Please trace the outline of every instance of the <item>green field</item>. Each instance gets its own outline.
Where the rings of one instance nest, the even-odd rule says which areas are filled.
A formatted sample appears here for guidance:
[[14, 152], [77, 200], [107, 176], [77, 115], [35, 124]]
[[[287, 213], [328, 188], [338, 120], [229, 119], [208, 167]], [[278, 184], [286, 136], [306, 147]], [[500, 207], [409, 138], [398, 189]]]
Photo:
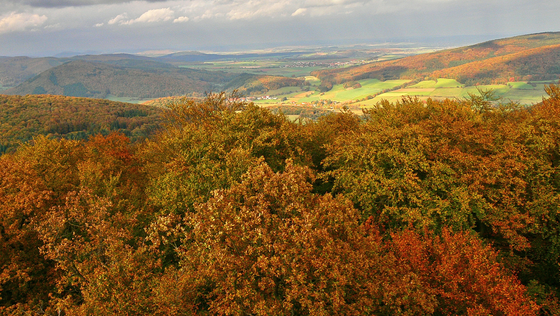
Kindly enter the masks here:
[[433, 98], [433, 99], [456, 98], [461, 99], [468, 98], [470, 94], [479, 94], [477, 89], [488, 90], [493, 90], [496, 97], [499, 97], [502, 102], [507, 102], [511, 101], [528, 105], [540, 102], [546, 95], [544, 89], [546, 85], [541, 83], [513, 82], [503, 85], [483, 85], [476, 87], [465, 87], [456, 81], [449, 79], [438, 79], [437, 82], [434, 80], [426, 80], [406, 88], [397, 90], [382, 94], [370, 100], [358, 103], [366, 107], [371, 106], [384, 99], [393, 102], [402, 99], [403, 96], [419, 97], [421, 99]]
[[[507, 85], [490, 85], [478, 86], [479, 89], [486, 90], [490, 89], [494, 91], [496, 97], [500, 97], [502, 101], [506, 102], [510, 101], [519, 102], [522, 104], [532, 104], [541, 101], [543, 96], [546, 96], [543, 83], [534, 87], [524, 82], [514, 82]], [[465, 98], [469, 96], [469, 94], [478, 94], [477, 87], [465, 87], [467, 88], [445, 89], [437, 89], [432, 92], [430, 96], [435, 97], [446, 97]], [[527, 88], [531, 86], [531, 89]]]
[[453, 79], [437, 79], [435, 86], [436, 90], [438, 88], [456, 88], [463, 87], [464, 85]]
[[300, 95], [296, 102], [310, 102], [322, 100], [330, 100], [340, 102], [352, 100], [362, 99], [380, 92], [386, 89], [390, 89], [406, 83], [408, 80], [391, 80], [382, 82], [376, 79], [369, 79], [365, 80], [357, 81], [363, 86], [360, 88], [351, 89], [353, 88], [346, 89], [342, 84], [336, 85], [329, 91], [323, 93], [316, 91], [307, 92], [303, 97]]
[[111, 101], [121, 102], [139, 104], [148, 101], [153, 100], [153, 98], [143, 99], [135, 97], [118, 97], [113, 95], [109, 95], [105, 98]]
[[541, 83], [513, 82], [502, 85], [484, 85], [476, 87], [472, 86], [466, 87], [455, 80], [450, 79], [427, 80], [404, 88], [383, 93], [370, 98], [384, 90], [390, 90], [406, 83], [408, 80], [391, 80], [382, 82], [376, 79], [360, 80], [361, 88], [347, 89], [341, 84], [333, 86], [332, 90], [322, 93], [316, 90], [320, 81], [314, 77], [305, 77], [311, 85], [306, 87], [307, 92], [298, 87], [287, 87], [276, 90], [270, 91], [267, 94], [278, 99], [274, 100], [258, 100], [253, 102], [260, 105], [289, 104], [308, 104], [312, 103], [321, 106], [331, 108], [332, 104], [326, 105], [327, 101], [335, 102], [335, 104], [344, 104], [359, 108], [372, 106], [383, 100], [394, 102], [399, 100], [406, 96], [417, 97], [423, 100], [452, 98], [453, 99], [463, 99], [468, 98], [470, 94], [478, 94], [478, 89], [487, 90], [491, 89], [501, 102], [515, 102], [528, 105], [540, 102], [546, 95], [544, 89], [545, 85]]
[[536, 89], [536, 83], [535, 86], [534, 86], [525, 82], [510, 82], [512, 83], [508, 83], [508, 85], [510, 88], [524, 90], [532, 90]]
[[434, 80], [426, 80], [410, 86], [410, 88], [429, 89], [434, 89], [436, 84], [436, 81]]

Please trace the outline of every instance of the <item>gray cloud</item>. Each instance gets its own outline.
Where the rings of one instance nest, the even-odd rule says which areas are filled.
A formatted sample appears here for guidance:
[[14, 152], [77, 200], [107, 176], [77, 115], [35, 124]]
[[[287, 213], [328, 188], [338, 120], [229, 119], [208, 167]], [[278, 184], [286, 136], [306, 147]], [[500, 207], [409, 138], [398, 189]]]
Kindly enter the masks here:
[[331, 42], [362, 43], [400, 39], [421, 39], [463, 35], [487, 39], [503, 36], [549, 31], [560, 31], [560, 20], [556, 17], [560, 9], [560, 0], [543, 0], [536, 3], [532, 0], [287, 0], [149, 0], [142, 1], [119, 0], [0, 0], [0, 26], [0, 43], [11, 43], [0, 47], [0, 56], [17, 54], [28, 55], [51, 49], [59, 51], [84, 51], [91, 50], [108, 52], [159, 49], [188, 50], [257, 47], [281, 45], [285, 43], [327, 43]]
[[[5, 0], [5, 2], [22, 5], [41, 8], [53, 8], [72, 7], [89, 6], [103, 4], [110, 4], [129, 3], [135, 0]], [[169, 0], [143, 0], [149, 2], [165, 2]]]

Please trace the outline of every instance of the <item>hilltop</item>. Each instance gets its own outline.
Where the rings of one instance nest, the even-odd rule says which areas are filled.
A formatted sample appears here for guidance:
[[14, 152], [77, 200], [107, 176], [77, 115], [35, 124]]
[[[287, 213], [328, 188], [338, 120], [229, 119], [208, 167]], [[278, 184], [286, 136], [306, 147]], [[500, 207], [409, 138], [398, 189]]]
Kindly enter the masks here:
[[289, 87], [302, 86], [305, 84], [305, 80], [300, 78], [288, 78], [281, 76], [254, 75], [252, 74], [241, 74], [225, 86], [225, 89], [230, 90], [238, 90], [242, 95], [261, 94], [266, 93], [271, 90], [282, 89], [280, 88]]
[[64, 62], [56, 58], [31, 58], [21, 56], [23, 57], [0, 57], [0, 92], [2, 87], [13, 87], [37, 75], [38, 74], [63, 63]]
[[[25, 59], [26, 63], [34, 62], [44, 66], [40, 68], [35, 66], [34, 70], [45, 70], [35, 76], [33, 71], [23, 74], [17, 80], [13, 74], [6, 73], [5, 85], [13, 85], [25, 78], [27, 79], [16, 86], [2, 92], [9, 95], [44, 94], [97, 98], [124, 97], [140, 99], [149, 99], [174, 96], [200, 96], [211, 91], [240, 89], [244, 94], [265, 93], [270, 90], [291, 86], [302, 86], [305, 80], [299, 78], [287, 78], [282, 76], [249, 74], [242, 72], [210, 71], [202, 69], [188, 68], [181, 64], [181, 60], [190, 60], [188, 56], [207, 56], [202, 59], [227, 58], [221, 55], [211, 55], [189, 53], [164, 56], [160, 58], [151, 58], [126, 54], [77, 56], [67, 60], [55, 59]], [[14, 68], [26, 68], [22, 64]], [[245, 54], [243, 58], [253, 55]], [[48, 65], [57, 64], [53, 68]]]
[[501, 83], [509, 81], [511, 77], [517, 77], [521, 80], [542, 79], [557, 79], [560, 75], [560, 59], [558, 59], [558, 50], [560, 50], [560, 33], [542, 33], [490, 41], [470, 46], [417, 55], [389, 61], [375, 62], [348, 68], [333, 69], [316, 71], [313, 74], [323, 81], [333, 84], [338, 84], [355, 80], [368, 79], [377, 79], [382, 80], [405, 79], [415, 80], [427, 78], [431, 79], [444, 78], [455, 79], [464, 84], [471, 85], [483, 83]]
[[128, 66], [121, 66], [124, 62], [120, 60], [118, 65], [80, 60], [71, 61], [50, 69], [14, 88], [5, 91], [6, 94], [16, 95], [35, 94], [46, 94], [98, 98], [104, 98], [109, 95], [120, 96], [127, 96], [143, 98], [153, 98], [204, 92], [213, 90], [220, 84], [226, 83], [231, 76], [222, 72], [212, 72], [175, 67], [170, 65], [149, 61], [139, 61], [129, 59], [125, 61]]
[[130, 137], [133, 141], [146, 138], [158, 129], [161, 122], [161, 109], [157, 107], [95, 99], [59, 96], [40, 95], [14, 96], [0, 95], [0, 153], [3, 153], [22, 142], [26, 142], [38, 135], [48, 135], [55, 138], [80, 139], [86, 139], [90, 136], [100, 133], [106, 134], [112, 131], [118, 131]]
[[430, 78], [442, 78], [455, 79], [462, 83], [470, 85], [485, 83], [503, 83], [511, 81], [528, 81], [557, 80], [560, 75], [560, 44], [529, 49], [507, 55], [490, 58], [484, 60], [472, 62], [458, 66], [435, 71], [431, 74]]

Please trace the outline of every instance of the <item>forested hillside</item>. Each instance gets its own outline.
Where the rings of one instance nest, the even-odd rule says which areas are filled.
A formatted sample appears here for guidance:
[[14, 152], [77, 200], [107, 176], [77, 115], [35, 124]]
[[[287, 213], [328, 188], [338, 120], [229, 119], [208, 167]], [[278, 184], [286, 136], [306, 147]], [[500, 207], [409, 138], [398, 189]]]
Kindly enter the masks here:
[[313, 73], [325, 83], [336, 84], [362, 79], [373, 78], [381, 80], [398, 79], [436, 79], [441, 77], [455, 79], [464, 84], [471, 85], [497, 83], [506, 83], [511, 80], [521, 81], [558, 79], [560, 75], [560, 62], [558, 56], [560, 49], [560, 33], [541, 33], [485, 42], [470, 46], [407, 57], [400, 59], [381, 62], [375, 62], [353, 67], [317, 71]]
[[134, 141], [146, 138], [151, 135], [159, 128], [162, 121], [160, 108], [105, 100], [100, 100], [59, 96], [41, 95], [14, 96], [0, 95], [0, 154], [17, 147], [20, 142], [26, 142], [39, 135], [49, 135], [55, 138], [80, 139], [86, 139], [90, 136], [98, 134], [108, 134], [112, 131], [117, 131], [125, 134]]
[[421, 101], [408, 97], [396, 103], [382, 102], [361, 117], [343, 110], [303, 124], [290, 122], [286, 117], [221, 94], [200, 101], [186, 100], [171, 104], [166, 114], [170, 124], [155, 137], [133, 147], [123, 134], [98, 135], [85, 140], [58, 139], [41, 136], [0, 158], [0, 314], [88, 315], [492, 315], [558, 315], [560, 276], [560, 168], [560, 86], [547, 87], [548, 99], [527, 109], [511, 104], [495, 106], [483, 96], [463, 100]]
[[244, 95], [260, 95], [265, 94], [269, 91], [279, 89], [285, 87], [303, 86], [306, 80], [302, 78], [289, 78], [281, 76], [254, 75], [250, 74], [241, 74], [226, 85], [224, 89], [231, 90], [235, 90]]
[[126, 63], [119, 59], [120, 66], [110, 64], [78, 60], [69, 62], [48, 70], [16, 87], [8, 90], [3, 93], [15, 95], [38, 94], [47, 94], [97, 98], [104, 98], [110, 95], [121, 97], [125, 96], [143, 98], [151, 98], [197, 94], [202, 95], [231, 80], [235, 76], [220, 72], [211, 72], [174, 67], [170, 65], [161, 63], [131, 60]]
[[30, 78], [34, 77], [38, 74], [63, 63], [63, 62], [55, 58], [40, 58], [18, 57], [0, 57], [0, 86], [9, 87], [15, 86]]
[[560, 45], [547, 46], [531, 49], [505, 56], [495, 57], [481, 61], [471, 62], [463, 65], [436, 71], [430, 75], [434, 78], [447, 78], [456, 79], [460, 82], [470, 85], [489, 83], [505, 83], [511, 81], [528, 81], [557, 80], [560, 75]]

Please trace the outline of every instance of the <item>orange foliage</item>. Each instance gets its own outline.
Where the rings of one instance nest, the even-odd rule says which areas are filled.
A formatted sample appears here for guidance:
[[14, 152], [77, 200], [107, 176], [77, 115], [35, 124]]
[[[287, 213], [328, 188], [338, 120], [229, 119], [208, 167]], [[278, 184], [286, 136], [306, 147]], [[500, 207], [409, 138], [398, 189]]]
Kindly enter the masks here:
[[526, 288], [498, 262], [498, 253], [489, 246], [483, 246], [480, 240], [467, 232], [455, 233], [443, 228], [441, 236], [423, 236], [409, 229], [392, 235], [392, 240], [387, 246], [391, 254], [395, 256], [394, 272], [390, 275], [396, 279], [389, 282], [384, 292], [384, 299], [392, 303], [390, 308], [394, 313], [421, 314], [476, 315], [536, 315], [539, 307], [526, 297]]
[[551, 33], [549, 34], [538, 34], [501, 40], [496, 40], [466, 47], [406, 57], [401, 59], [370, 63], [353, 67], [317, 71], [312, 73], [324, 82], [341, 83], [370, 78], [376, 78], [380, 80], [397, 79], [451, 78], [470, 85], [495, 82], [505, 83], [512, 77], [522, 80], [543, 80], [558, 79], [560, 72], [557, 64], [559, 49], [557, 34]]
[[281, 116], [222, 94], [209, 96], [205, 101], [184, 101], [170, 107], [168, 128], [152, 140], [132, 145], [126, 136], [116, 133], [80, 141], [56, 140], [41, 135], [0, 160], [0, 314], [43, 313], [49, 315], [143, 314], [364, 315], [518, 315], [553, 314], [558, 305], [560, 242], [560, 180], [560, 87], [548, 86], [549, 98], [527, 110], [513, 105], [495, 106], [486, 95], [468, 100], [422, 101], [408, 98], [396, 103], [383, 102], [360, 118], [346, 110], [298, 125]]

